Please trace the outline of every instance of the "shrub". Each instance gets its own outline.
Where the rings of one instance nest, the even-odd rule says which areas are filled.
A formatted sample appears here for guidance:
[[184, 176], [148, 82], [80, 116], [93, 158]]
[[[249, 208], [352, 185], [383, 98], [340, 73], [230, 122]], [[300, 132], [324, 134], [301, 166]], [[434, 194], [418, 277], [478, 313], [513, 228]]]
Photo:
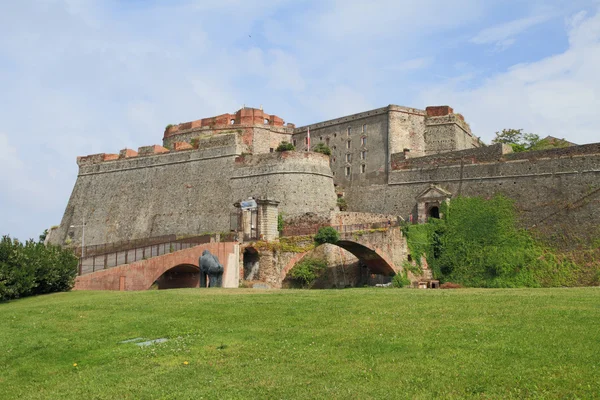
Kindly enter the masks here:
[[339, 197], [337, 200], [337, 205], [341, 212], [342, 211], [346, 211], [348, 208], [346, 200], [342, 197]]
[[331, 150], [326, 144], [322, 143], [318, 143], [314, 148], [313, 151], [319, 153], [329, 156], [331, 155]]
[[332, 227], [329, 226], [325, 227], [321, 227], [318, 231], [313, 240], [318, 244], [323, 244], [328, 243], [335, 244], [339, 239], [339, 232]]
[[31, 240], [24, 244], [5, 235], [0, 242], [0, 301], [18, 298], [27, 296], [68, 290], [72, 288], [77, 271], [78, 259], [71, 250], [62, 249], [58, 246], [50, 245], [46, 246], [42, 243]]
[[420, 263], [421, 255], [425, 256], [434, 276], [442, 282], [452, 282], [467, 287], [540, 287], [573, 286], [587, 281], [581, 271], [586, 263], [579, 262], [544, 245], [534, 239], [529, 231], [519, 228], [517, 221], [517, 215], [513, 201], [505, 197], [498, 195], [491, 199], [459, 197], [451, 200], [450, 205], [442, 205], [443, 219], [431, 219], [428, 223], [419, 225], [410, 225], [405, 229], [409, 250], [416, 263]]
[[168, 131], [172, 126], [173, 128], [173, 124], [169, 124], [165, 127], [165, 131]]
[[289, 274], [292, 278], [297, 280], [301, 282], [304, 287], [308, 287], [319, 277], [320, 277], [327, 267], [327, 264], [325, 260], [306, 257], [298, 263], [290, 270]]
[[408, 279], [406, 271], [402, 272], [404, 273], [399, 273], [395, 275], [392, 279], [392, 286], [398, 288], [408, 287], [410, 286], [412, 282]]
[[291, 151], [295, 150], [295, 146], [293, 144], [286, 141], [282, 141], [278, 146], [276, 149], [277, 152]]
[[283, 231], [284, 227], [284, 223], [283, 214], [279, 213], [278, 215], [277, 224], [277, 229], [280, 234]]

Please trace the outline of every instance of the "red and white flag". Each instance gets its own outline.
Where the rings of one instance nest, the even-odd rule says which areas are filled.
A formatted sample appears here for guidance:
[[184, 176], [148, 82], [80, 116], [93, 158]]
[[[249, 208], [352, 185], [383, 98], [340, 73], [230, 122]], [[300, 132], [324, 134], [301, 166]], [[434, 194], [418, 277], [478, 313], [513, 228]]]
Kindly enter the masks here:
[[307, 151], [310, 151], [310, 129], [308, 126], [307, 131]]

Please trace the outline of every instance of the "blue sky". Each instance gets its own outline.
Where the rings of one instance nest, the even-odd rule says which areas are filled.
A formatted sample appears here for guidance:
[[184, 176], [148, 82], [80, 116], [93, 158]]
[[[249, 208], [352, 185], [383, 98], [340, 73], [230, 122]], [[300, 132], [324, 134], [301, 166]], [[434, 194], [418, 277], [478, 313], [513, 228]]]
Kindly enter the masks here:
[[23, 239], [36, 238], [48, 226], [59, 224], [76, 178], [78, 156], [160, 143], [165, 125], [236, 111], [243, 105], [258, 107], [300, 125], [392, 104], [423, 108], [429, 105], [449, 105], [464, 115], [475, 133], [487, 142], [502, 128], [521, 128], [533, 133], [563, 137], [577, 143], [599, 142], [600, 108], [600, 0], [543, 1], [531, 0], [442, 1], [270, 0], [255, 3], [238, 0], [203, 1], [81, 0], [18, 0], [0, 4], [0, 94], [0, 233]]

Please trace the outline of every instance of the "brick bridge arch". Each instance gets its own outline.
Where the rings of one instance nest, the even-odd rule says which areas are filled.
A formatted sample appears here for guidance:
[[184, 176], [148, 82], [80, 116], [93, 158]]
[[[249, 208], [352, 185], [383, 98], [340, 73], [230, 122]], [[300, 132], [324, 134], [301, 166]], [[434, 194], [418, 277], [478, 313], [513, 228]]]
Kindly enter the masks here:
[[224, 267], [223, 282], [223, 287], [237, 287], [239, 276], [238, 254], [239, 248], [237, 243], [227, 242], [204, 244], [120, 266], [94, 272], [89, 274], [77, 276], [74, 290], [148, 290], [152, 284], [167, 273], [177, 268], [181, 271], [198, 270], [198, 260], [204, 250], [208, 250], [213, 254], [217, 256]]

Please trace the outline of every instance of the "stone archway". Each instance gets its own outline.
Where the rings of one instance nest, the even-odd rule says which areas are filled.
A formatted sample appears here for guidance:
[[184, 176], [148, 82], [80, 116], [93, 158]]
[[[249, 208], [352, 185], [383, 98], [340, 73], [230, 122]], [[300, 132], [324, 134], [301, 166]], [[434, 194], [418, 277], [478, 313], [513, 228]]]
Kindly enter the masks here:
[[242, 255], [244, 280], [251, 281], [257, 279], [259, 274], [260, 262], [260, 257], [259, 253], [255, 248], [251, 247], [246, 247], [244, 250]]
[[[352, 240], [340, 240], [333, 245], [349, 252], [357, 258], [361, 267], [366, 267], [370, 274], [387, 277], [395, 276], [398, 269], [388, 257], [383, 252], [378, 249], [373, 249]], [[282, 270], [280, 274], [280, 283], [285, 280], [290, 270], [298, 263], [311, 252], [305, 252], [298, 254], [291, 259]]]
[[189, 264], [180, 264], [165, 271], [155, 282], [158, 286], [159, 290], [165, 289], [184, 288], [194, 288], [199, 286], [200, 271], [197, 266]]

